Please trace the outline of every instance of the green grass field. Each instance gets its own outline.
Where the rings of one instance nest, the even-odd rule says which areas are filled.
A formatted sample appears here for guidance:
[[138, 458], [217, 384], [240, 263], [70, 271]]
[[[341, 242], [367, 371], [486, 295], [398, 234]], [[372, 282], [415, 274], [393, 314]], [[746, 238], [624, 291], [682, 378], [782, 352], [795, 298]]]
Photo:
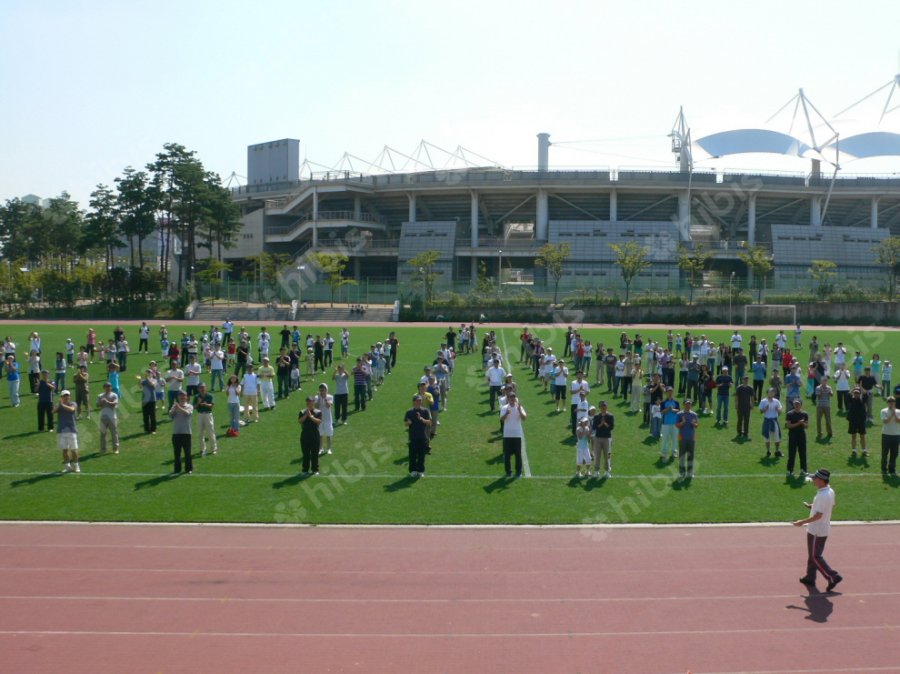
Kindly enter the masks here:
[[[617, 418], [612, 480], [574, 480], [575, 447], [568, 431], [568, 411], [556, 416], [552, 402], [522, 365], [512, 366], [527, 413], [526, 444], [532, 478], [505, 480], [497, 416], [489, 414], [480, 355], [458, 356], [449, 403], [422, 481], [407, 478], [404, 414], [424, 364], [431, 358], [447, 326], [422, 328], [397, 325], [400, 362], [364, 413], [350, 414], [349, 425], [336, 428], [334, 456], [323, 457], [320, 477], [300, 478], [299, 429], [296, 420], [303, 398], [297, 393], [233, 438], [226, 438], [225, 396], [218, 396], [219, 455], [200, 459], [195, 437], [194, 475], [173, 477], [170, 425], [166, 417], [156, 436], [143, 435], [135, 375], [160, 351], [151, 337], [151, 356], [130, 353], [120, 408], [121, 455], [99, 455], [96, 420], [79, 422], [83, 473], [64, 475], [54, 433], [37, 433], [36, 398], [27, 394], [27, 374], [22, 383], [23, 405], [11, 409], [5, 383], [0, 389], [0, 519], [15, 520], [367, 523], [491, 524], [495, 523], [734, 522], [785, 520], [805, 515], [800, 503], [814, 494], [811, 484], [785, 480], [786, 459], [767, 462], [759, 435], [760, 415], [752, 416], [750, 443], [736, 443], [733, 411], [729, 428], [715, 428], [714, 418], [704, 417], [698, 430], [696, 479], [688, 483], [676, 481], [677, 465], [660, 463], [658, 446], [619, 400], [611, 407]], [[835, 416], [835, 438], [825, 444], [816, 443], [813, 423], [810, 436], [810, 468], [830, 467], [838, 500], [836, 519], [889, 520], [900, 515], [898, 480], [883, 480], [880, 471], [880, 428], [869, 430], [870, 459], [851, 460], [845, 419]], [[842, 340], [849, 348], [891, 359], [900, 355], [900, 331], [845, 331], [818, 332], [820, 344]], [[61, 350], [67, 336], [81, 344], [88, 325], [43, 324], [33, 326], [42, 333], [45, 354]], [[351, 354], [388, 335], [388, 328], [351, 327]], [[617, 344], [620, 328], [582, 330], [593, 343]], [[31, 325], [5, 324], [2, 329], [18, 343], [21, 359]], [[518, 328], [498, 330], [500, 345], [508, 344], [511, 360], [518, 360]], [[546, 326], [535, 330], [561, 352], [564, 329]], [[91, 398], [100, 393], [103, 372], [97, 363], [91, 369]], [[132, 349], [137, 344], [136, 323], [125, 326]], [[773, 341], [774, 331], [741, 330], [746, 340], [754, 332]], [[100, 337], [111, 337], [111, 325], [94, 324]], [[727, 330], [709, 330], [711, 339], [726, 338]], [[663, 339], [666, 331], [639, 329]], [[303, 394], [315, 389], [304, 377]]]

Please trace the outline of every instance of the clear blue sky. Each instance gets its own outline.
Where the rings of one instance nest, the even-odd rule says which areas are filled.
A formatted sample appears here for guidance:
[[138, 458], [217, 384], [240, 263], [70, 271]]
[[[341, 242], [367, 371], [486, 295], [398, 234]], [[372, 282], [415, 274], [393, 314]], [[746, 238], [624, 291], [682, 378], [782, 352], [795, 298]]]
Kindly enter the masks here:
[[[430, 1], [216, 1], [0, 0], [0, 71], [4, 94], [0, 114], [0, 200], [32, 193], [48, 198], [66, 189], [86, 207], [87, 195], [99, 181], [110, 185], [126, 165], [144, 166], [167, 141], [179, 142], [196, 151], [206, 166], [226, 177], [233, 171], [246, 176], [246, 145], [286, 137], [298, 138], [307, 158], [330, 166], [346, 151], [373, 159], [385, 144], [409, 153], [422, 138], [451, 149], [461, 145], [511, 167], [536, 164], [536, 132], [547, 131], [555, 141], [603, 140], [595, 144], [553, 147], [551, 166], [674, 166], [666, 137], [682, 104], [695, 137], [730, 128], [761, 125], [800, 88], [829, 117], [900, 72], [900, 3], [893, 1], [622, 2]], [[887, 92], [856, 110], [841, 132], [874, 129]], [[900, 160], [847, 163], [847, 172], [900, 171]], [[804, 170], [806, 164], [767, 158], [772, 169]], [[880, 129], [900, 132], [900, 109], [885, 119]], [[779, 127], [788, 131], [789, 113]]]

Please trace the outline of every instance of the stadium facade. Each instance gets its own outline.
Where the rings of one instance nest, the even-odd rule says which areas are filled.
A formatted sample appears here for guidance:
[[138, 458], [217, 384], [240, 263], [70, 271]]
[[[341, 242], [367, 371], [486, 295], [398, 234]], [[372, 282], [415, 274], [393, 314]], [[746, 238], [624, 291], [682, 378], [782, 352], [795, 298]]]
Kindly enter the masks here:
[[[287, 139], [248, 147], [248, 185], [233, 189], [233, 197], [242, 208], [243, 230], [229, 256], [234, 262], [262, 252], [279, 253], [298, 259], [311, 250], [338, 250], [350, 256], [348, 271], [354, 278], [405, 281], [413, 270], [407, 262], [425, 249], [441, 253], [437, 268], [442, 282], [474, 280], [480, 271], [494, 278], [502, 268], [505, 280], [541, 278], [541, 269], [534, 264], [539, 250], [546, 242], [572, 244], [562, 285], [603, 287], [618, 282], [620, 276], [609, 244], [633, 241], [647, 245], [653, 264], [637, 279], [636, 286], [675, 287], [679, 277], [675, 256], [679, 243], [690, 247], [700, 242], [715, 253], [716, 270], [745, 279], [749, 273], [738, 257], [748, 246], [761, 245], [772, 251], [776, 284], [789, 287], [794, 280], [807, 279], [811, 260], [834, 260], [842, 277], [867, 282], [884, 273], [874, 263], [873, 246], [890, 235], [900, 235], [900, 175], [846, 175], [819, 170], [820, 162], [813, 160], [808, 174], [736, 173], [697, 170], [683, 160], [678, 170], [552, 170], [548, 161], [549, 135], [538, 134], [538, 170], [514, 170], [493, 166], [372, 174], [340, 170], [298, 175], [298, 141]], [[672, 150], [685, 154], [676, 139]]]

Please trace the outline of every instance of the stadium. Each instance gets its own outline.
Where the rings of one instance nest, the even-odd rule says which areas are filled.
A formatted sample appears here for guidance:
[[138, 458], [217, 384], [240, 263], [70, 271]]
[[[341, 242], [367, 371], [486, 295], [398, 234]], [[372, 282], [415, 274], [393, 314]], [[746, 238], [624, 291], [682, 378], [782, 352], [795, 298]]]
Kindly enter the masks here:
[[[845, 172], [839, 162], [850, 159], [857, 171], [877, 160], [891, 162], [900, 155], [900, 134], [874, 130], [842, 137], [801, 91], [789, 103], [795, 106], [791, 126], [810, 130], [793, 135], [769, 128], [728, 130], [694, 140], [681, 111], [668, 138], [675, 158], [672, 170], [619, 168], [580, 170], [555, 169], [551, 161], [553, 144], [549, 133], [537, 133], [537, 167], [526, 170], [505, 167], [461, 147], [449, 152], [424, 141], [409, 155], [387, 147], [371, 162], [346, 153], [339, 163], [328, 168], [300, 159], [300, 140], [286, 139], [248, 146], [247, 184], [233, 188], [233, 196], [243, 210], [241, 239], [228, 254], [235, 262], [264, 251], [298, 259], [309, 250], [338, 249], [349, 257], [348, 272], [356, 279], [404, 282], [414, 270], [406, 263], [424, 250], [439, 250], [438, 285], [467, 284], [480, 274], [509, 283], [543, 284], [546, 272], [534, 264], [540, 248], [547, 243], [570, 243], [571, 249], [562, 281], [562, 287], [609, 287], [621, 283], [610, 244], [632, 241], [647, 245], [652, 265], [634, 281], [637, 288], [678, 288], [682, 283], [674, 255], [680, 244], [690, 249], [700, 243], [715, 254], [713, 273], [746, 282], [751, 274], [739, 257], [748, 247], [761, 246], [771, 253], [774, 272], [770, 287], [785, 289], [809, 283], [810, 260], [834, 261], [840, 277], [866, 287], [883, 282], [883, 272], [874, 263], [873, 247], [890, 235], [900, 235], [900, 174]], [[716, 157], [759, 155], [780, 159], [791, 157], [807, 168], [804, 172], [715, 170], [695, 165], [694, 154]], [[900, 81], [899, 75], [890, 84], [885, 112]]]

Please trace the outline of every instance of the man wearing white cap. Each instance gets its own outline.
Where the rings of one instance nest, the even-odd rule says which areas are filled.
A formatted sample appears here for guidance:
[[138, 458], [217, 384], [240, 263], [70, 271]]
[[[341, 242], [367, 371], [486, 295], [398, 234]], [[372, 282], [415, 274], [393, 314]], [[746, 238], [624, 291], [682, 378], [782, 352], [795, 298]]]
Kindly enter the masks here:
[[818, 490], [812, 504], [804, 502], [803, 506], [810, 509], [810, 517], [792, 522], [794, 526], [807, 526], [807, 539], [808, 557], [806, 574], [799, 579], [801, 583], [814, 587], [817, 573], [821, 573], [827, 582], [826, 591], [831, 592], [837, 584], [843, 580], [841, 575], [827, 564], [823, 556], [824, 547], [830, 532], [830, 524], [832, 512], [835, 504], [835, 495], [833, 490], [830, 486], [830, 471], [820, 467], [811, 478]]
[[64, 390], [60, 393], [60, 398], [53, 410], [57, 417], [57, 441], [58, 447], [62, 452], [64, 464], [64, 472], [81, 472], [79, 461], [77, 429], [75, 418], [77, 407], [71, 399], [70, 391]]

